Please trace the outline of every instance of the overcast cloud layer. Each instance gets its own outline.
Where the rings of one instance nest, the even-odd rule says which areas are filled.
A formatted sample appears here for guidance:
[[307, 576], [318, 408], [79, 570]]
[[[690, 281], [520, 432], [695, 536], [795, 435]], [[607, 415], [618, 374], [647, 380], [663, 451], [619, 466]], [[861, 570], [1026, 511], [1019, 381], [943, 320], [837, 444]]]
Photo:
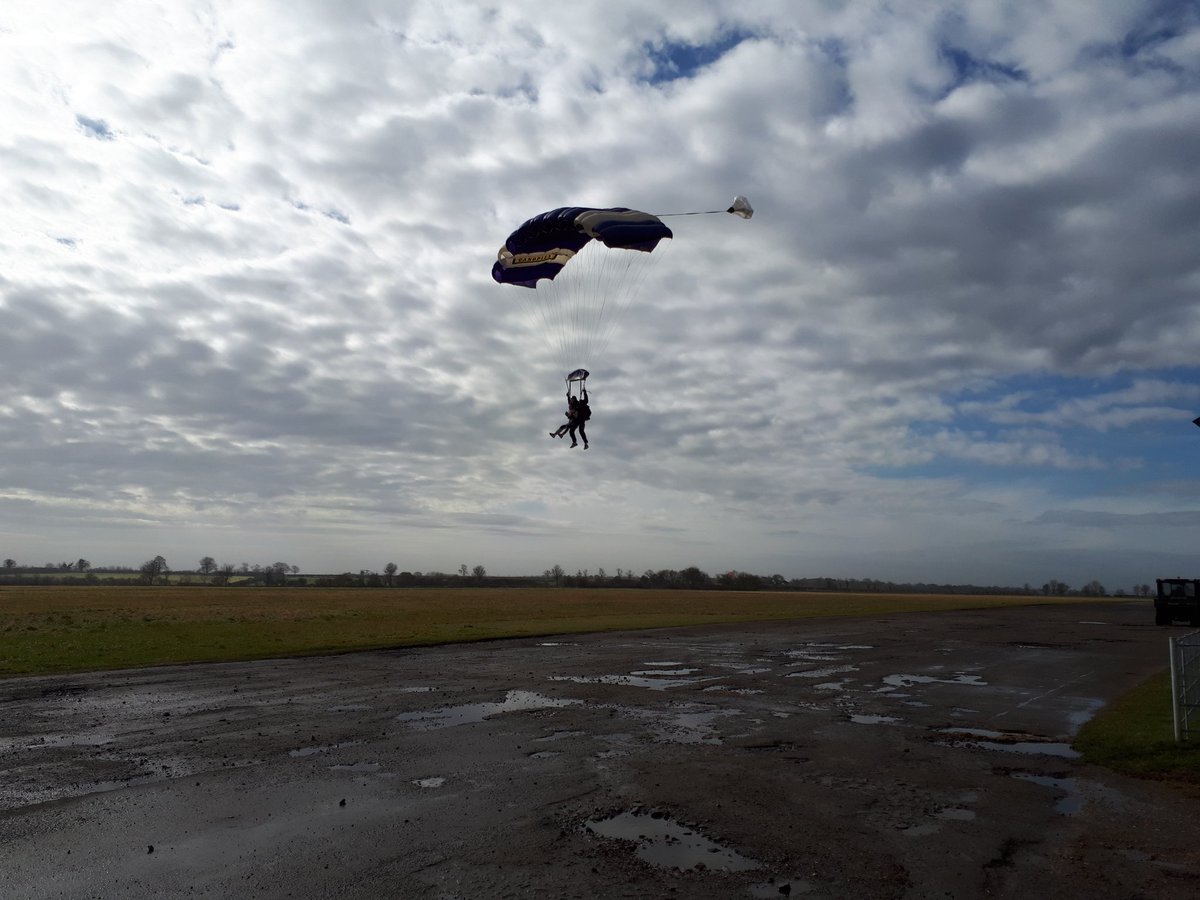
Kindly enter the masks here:
[[[369, 2], [9, 2], [0, 14], [0, 558], [135, 565], [159, 553], [180, 569], [208, 554], [226, 563], [287, 561], [306, 571], [487, 568], [490, 573], [668, 568], [1011, 585], [1099, 580], [1112, 590], [1179, 573], [1200, 576], [1200, 434], [1189, 421], [1200, 412], [1200, 20], [1194, 3], [1050, 0], [919, 4], [770, 2], [580, 3], [550, 15], [543, 3]], [[602, 358], [591, 360], [594, 414], [587, 453], [545, 436], [561, 419], [563, 370], [512, 286], [495, 285], [489, 271], [503, 238], [526, 217], [560, 205], [627, 206], [659, 213], [724, 208], [736, 193], [750, 197], [756, 217], [686, 216]]]

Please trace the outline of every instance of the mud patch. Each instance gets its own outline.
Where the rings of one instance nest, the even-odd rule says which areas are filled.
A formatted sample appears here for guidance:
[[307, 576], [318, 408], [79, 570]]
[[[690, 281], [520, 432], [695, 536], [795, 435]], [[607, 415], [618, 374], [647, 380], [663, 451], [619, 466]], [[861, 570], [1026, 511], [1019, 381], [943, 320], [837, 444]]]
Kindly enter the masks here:
[[635, 856], [645, 862], [658, 867], [683, 870], [698, 869], [711, 869], [723, 871], [744, 871], [761, 867], [759, 863], [709, 839], [693, 828], [683, 825], [659, 812], [628, 811], [605, 819], [587, 821], [586, 830], [598, 836], [635, 844]]

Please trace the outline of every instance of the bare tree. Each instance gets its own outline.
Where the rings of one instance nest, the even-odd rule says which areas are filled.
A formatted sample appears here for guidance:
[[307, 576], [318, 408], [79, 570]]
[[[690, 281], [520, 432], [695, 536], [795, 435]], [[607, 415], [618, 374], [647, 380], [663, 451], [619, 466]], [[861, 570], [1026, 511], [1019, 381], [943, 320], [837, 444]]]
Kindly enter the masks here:
[[84, 558], [80, 558], [75, 564], [75, 568], [80, 572], [87, 572], [91, 567], [91, 562]]
[[486, 568], [482, 565], [476, 565], [472, 570], [472, 574], [477, 581], [482, 581], [486, 575]]
[[558, 586], [561, 584], [561, 580], [565, 573], [565, 571], [559, 564], [555, 564], [551, 569], [546, 572], [548, 576], [553, 577], [555, 585]]
[[393, 585], [394, 578], [399, 567], [393, 562], [388, 562], [384, 568], [384, 572], [386, 579], [386, 583], [389, 587]]
[[468, 575], [468, 565], [464, 563], [459, 566], [458, 573], [460, 576], [465, 577]]
[[161, 580], [165, 583], [170, 570], [167, 566], [166, 560], [160, 555], [142, 564], [140, 571], [142, 579], [148, 584], [154, 584], [156, 580]]
[[208, 576], [214, 573], [217, 568], [217, 564], [213, 557], [209, 556], [205, 556], [199, 561], [198, 568], [201, 575]]
[[10, 558], [6, 558], [3, 563], [4, 568], [7, 570], [11, 570], [16, 568], [17, 564], [15, 560]]

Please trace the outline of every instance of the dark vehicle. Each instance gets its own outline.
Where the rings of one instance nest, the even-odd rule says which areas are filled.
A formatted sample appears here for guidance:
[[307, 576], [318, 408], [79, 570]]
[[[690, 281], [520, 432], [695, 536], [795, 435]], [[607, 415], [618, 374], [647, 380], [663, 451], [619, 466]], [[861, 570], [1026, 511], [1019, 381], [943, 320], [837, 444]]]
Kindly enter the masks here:
[[1185, 619], [1193, 626], [1200, 626], [1200, 579], [1170, 578], [1172, 579], [1156, 579], [1157, 592], [1154, 604], [1156, 625], [1170, 625], [1176, 620]]

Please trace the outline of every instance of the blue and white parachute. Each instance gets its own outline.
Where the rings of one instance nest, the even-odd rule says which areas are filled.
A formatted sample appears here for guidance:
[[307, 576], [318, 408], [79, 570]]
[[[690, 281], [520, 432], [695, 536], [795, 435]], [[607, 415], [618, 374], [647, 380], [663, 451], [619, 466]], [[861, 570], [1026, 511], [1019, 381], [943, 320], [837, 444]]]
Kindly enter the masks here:
[[[529, 218], [508, 236], [491, 270], [494, 281], [533, 290], [517, 293], [557, 354], [557, 361], [565, 370], [593, 364], [606, 350], [620, 316], [638, 293], [651, 265], [663, 254], [659, 248], [674, 235], [661, 216], [627, 208], [560, 207]], [[749, 219], [754, 209], [740, 195], [728, 209], [666, 215], [693, 215], [724, 211]]]

